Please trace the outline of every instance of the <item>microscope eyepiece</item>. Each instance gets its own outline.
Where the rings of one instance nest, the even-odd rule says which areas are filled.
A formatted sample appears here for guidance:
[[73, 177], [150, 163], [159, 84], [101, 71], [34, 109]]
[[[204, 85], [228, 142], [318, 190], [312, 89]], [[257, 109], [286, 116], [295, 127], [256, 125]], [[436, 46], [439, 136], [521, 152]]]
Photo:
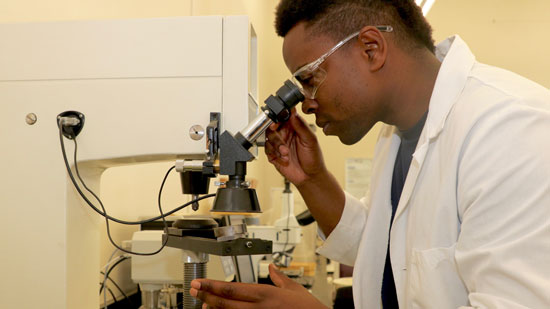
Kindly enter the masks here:
[[287, 109], [291, 109], [300, 102], [304, 100], [305, 98], [299, 88], [293, 83], [289, 80], [286, 80], [283, 86], [278, 89], [276, 93], [279, 98], [283, 101]]
[[283, 122], [287, 121], [290, 115], [292, 108], [305, 99], [299, 88], [293, 83], [289, 80], [286, 80], [283, 85], [276, 92], [276, 96], [270, 95], [265, 101], [265, 106], [261, 109], [269, 112], [268, 116], [274, 123]]
[[278, 123], [287, 121], [290, 116], [292, 108], [305, 99], [299, 88], [288, 79], [276, 92], [276, 95], [271, 95], [264, 101], [265, 105], [261, 108], [263, 112], [250, 122], [247, 127], [235, 134], [235, 138], [245, 149], [249, 149], [259, 136], [263, 134], [270, 124], [274, 122]]

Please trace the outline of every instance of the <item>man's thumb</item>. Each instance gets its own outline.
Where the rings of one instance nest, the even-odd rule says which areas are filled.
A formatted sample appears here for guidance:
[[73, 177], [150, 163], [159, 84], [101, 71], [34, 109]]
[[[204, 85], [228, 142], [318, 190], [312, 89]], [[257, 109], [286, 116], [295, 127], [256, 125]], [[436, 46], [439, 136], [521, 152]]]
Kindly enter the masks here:
[[289, 278], [277, 269], [274, 264], [269, 264], [269, 271], [270, 277], [273, 282], [277, 287], [284, 288], [289, 288], [289, 285], [296, 283], [291, 279]]

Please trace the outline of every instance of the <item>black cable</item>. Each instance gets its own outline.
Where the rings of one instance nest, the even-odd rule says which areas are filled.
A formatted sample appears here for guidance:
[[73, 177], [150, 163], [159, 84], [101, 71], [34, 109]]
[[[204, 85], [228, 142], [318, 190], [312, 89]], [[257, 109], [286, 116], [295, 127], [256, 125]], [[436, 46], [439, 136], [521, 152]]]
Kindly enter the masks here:
[[[143, 220], [137, 221], [129, 221], [123, 220], [107, 215], [96, 207], [84, 194], [81, 189], [73, 175], [67, 159], [66, 152], [63, 139], [62, 128], [63, 127], [60, 123], [60, 143], [63, 157], [66, 168], [69, 176], [75, 188], [79, 194], [90, 207], [96, 212], [102, 216], [106, 217], [110, 220], [121, 224], [132, 225], [138, 225], [150, 222], [155, 221], [162, 218], [163, 216], [159, 216]], [[164, 217], [168, 216], [194, 203], [207, 198], [214, 197], [216, 194], [208, 194], [190, 201], [164, 214]]]
[[[117, 261], [108, 269], [106, 273], [106, 277], [109, 277], [110, 274], [113, 269], [122, 262], [130, 258], [128, 257], [124, 256]], [[100, 295], [106, 284], [106, 280], [104, 280], [101, 285], [99, 292]]]
[[[106, 287], [107, 291], [109, 292], [112, 297], [115, 303], [116, 301], [117, 303], [117, 300], [112, 290], [108, 287]], [[105, 303], [104, 306], [106, 305]]]
[[[133, 304], [131, 300], [130, 299], [120, 287], [112, 278], [108, 277], [107, 278], [118, 290], [122, 295], [128, 302], [133, 308]], [[100, 271], [101, 276], [106, 274], [102, 271]], [[102, 284], [101, 282], [100, 284]]]
[[[77, 176], [80, 181], [84, 187], [89, 193], [93, 195], [95, 199], [99, 202], [105, 216], [107, 235], [109, 239], [113, 246], [122, 251], [126, 253], [137, 255], [146, 255], [144, 256], [153, 255], [159, 253], [165, 246], [168, 239], [166, 238], [159, 249], [153, 252], [146, 253], [134, 252], [123, 248], [116, 244], [112, 238], [110, 231], [109, 220], [106, 210], [100, 198], [90, 189], [88, 187], [83, 180], [80, 175], [77, 162], [77, 144], [76, 139], [73, 139], [75, 148], [74, 151], [74, 165]], [[164, 226], [165, 233], [167, 233], [168, 228], [165, 217], [162, 211], [161, 204], [161, 194], [166, 180], [169, 174], [176, 166], [171, 166], [168, 170], [164, 177], [159, 191], [158, 200], [159, 211], [160, 211]]]

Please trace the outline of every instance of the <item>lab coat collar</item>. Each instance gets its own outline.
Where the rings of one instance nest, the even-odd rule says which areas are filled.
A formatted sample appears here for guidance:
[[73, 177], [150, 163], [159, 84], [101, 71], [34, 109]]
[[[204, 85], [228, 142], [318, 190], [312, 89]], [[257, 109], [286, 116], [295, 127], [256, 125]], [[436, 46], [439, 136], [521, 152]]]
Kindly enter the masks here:
[[429, 105], [428, 118], [426, 122], [426, 136], [428, 141], [437, 136], [444, 127], [445, 121], [452, 107], [465, 87], [468, 76], [475, 62], [475, 57], [470, 50], [465, 42], [457, 34], [446, 39], [437, 45], [435, 55], [442, 62], [434, 87]]

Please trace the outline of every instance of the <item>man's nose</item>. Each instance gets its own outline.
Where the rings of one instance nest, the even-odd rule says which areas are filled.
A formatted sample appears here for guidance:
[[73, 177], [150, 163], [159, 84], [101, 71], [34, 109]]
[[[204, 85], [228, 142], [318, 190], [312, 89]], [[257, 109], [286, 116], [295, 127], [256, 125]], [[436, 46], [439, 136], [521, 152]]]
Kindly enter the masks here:
[[302, 111], [306, 114], [313, 114], [317, 111], [318, 105], [318, 103], [313, 99], [306, 98], [302, 104]]

